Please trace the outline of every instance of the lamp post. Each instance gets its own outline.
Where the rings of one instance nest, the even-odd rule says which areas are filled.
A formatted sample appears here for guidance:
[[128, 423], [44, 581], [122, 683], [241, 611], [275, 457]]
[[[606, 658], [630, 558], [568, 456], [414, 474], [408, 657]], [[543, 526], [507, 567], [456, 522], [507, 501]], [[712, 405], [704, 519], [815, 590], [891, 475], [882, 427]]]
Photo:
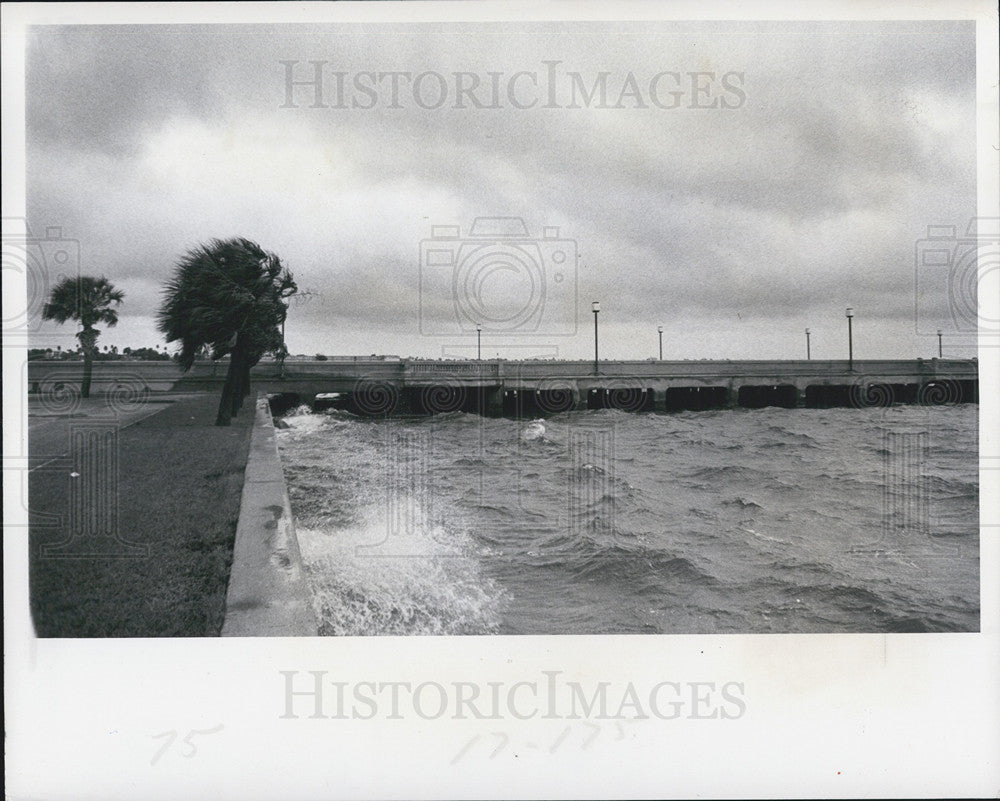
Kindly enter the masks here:
[[661, 324], [657, 329], [659, 337], [659, 360], [662, 361], [663, 359], [663, 327]]
[[600, 301], [592, 301], [592, 311], [594, 315], [594, 372], [596, 376], [598, 373], [598, 316], [600, 309]]
[[811, 360], [810, 337], [810, 329], [806, 327], [805, 331], [807, 350], [807, 360]]
[[852, 327], [852, 320], [853, 318], [852, 307], [847, 307], [846, 311], [846, 315], [848, 322], [849, 344], [849, 371], [853, 371], [853, 350]]
[[942, 330], [938, 328], [937, 333], [939, 348], [939, 358], [943, 358], [942, 332]]
[[477, 361], [481, 361], [481, 336], [482, 326], [478, 322], [476, 327], [477, 333]]

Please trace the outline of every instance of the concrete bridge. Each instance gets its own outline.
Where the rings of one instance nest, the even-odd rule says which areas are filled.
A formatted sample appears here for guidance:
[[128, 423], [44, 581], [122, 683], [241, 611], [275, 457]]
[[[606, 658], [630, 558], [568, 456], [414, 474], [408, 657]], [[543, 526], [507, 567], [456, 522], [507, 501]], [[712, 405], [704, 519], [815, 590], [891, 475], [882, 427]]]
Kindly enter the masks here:
[[[252, 372], [253, 389], [280, 395], [284, 404], [307, 403], [315, 407], [338, 406], [367, 415], [464, 411], [495, 415], [533, 416], [579, 409], [616, 408], [628, 411], [656, 411], [778, 407], [882, 406], [897, 403], [946, 404], [978, 401], [978, 364], [976, 360], [855, 360], [851, 366], [846, 360], [732, 361], [602, 361], [595, 367], [592, 361], [421, 360], [415, 359], [345, 358], [322, 361], [286, 361], [283, 368], [272, 360], [259, 363]], [[228, 364], [199, 361], [186, 375], [172, 362], [117, 362], [98, 362], [94, 367], [94, 391], [125, 398], [151, 391], [220, 391]], [[70, 395], [79, 387], [82, 363], [38, 361], [27, 364], [29, 389], [43, 398]]]

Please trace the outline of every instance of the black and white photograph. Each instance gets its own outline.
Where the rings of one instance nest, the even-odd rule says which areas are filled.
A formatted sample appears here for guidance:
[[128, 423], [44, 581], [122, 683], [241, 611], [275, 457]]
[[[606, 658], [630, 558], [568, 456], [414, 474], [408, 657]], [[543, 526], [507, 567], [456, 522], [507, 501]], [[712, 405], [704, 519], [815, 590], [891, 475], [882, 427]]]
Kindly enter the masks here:
[[[26, 5], [4, 10], [4, 441], [6, 653], [20, 652], [7, 674], [11, 798], [538, 797], [956, 796], [996, 793], [998, 606], [997, 408], [1000, 276], [996, 9], [984, 3], [839, 5], [539, 5], [419, 2], [303, 4]], [[77, 786], [53, 766], [83, 764]], [[667, 748], [673, 769], [654, 767]]]

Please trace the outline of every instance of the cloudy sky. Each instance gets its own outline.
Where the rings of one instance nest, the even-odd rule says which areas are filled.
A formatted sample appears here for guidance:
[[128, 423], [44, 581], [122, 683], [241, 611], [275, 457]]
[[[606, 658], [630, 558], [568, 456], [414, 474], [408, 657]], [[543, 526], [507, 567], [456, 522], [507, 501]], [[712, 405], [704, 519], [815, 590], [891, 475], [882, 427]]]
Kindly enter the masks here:
[[[127, 293], [119, 325], [102, 336], [101, 344], [162, 345], [154, 324], [162, 284], [184, 250], [214, 237], [246, 236], [278, 254], [309, 295], [291, 308], [286, 335], [292, 353], [475, 355], [475, 322], [483, 324], [483, 356], [554, 355], [587, 359], [593, 354], [592, 300], [601, 300], [601, 357], [654, 357], [661, 324], [666, 358], [802, 358], [809, 326], [814, 359], [847, 357], [846, 306], [853, 307], [856, 358], [936, 356], [936, 328], [945, 329], [945, 355], [973, 355], [967, 279], [959, 265], [976, 196], [975, 37], [970, 23], [621, 25], [538, 24], [449, 27], [443, 25], [35, 27], [29, 36], [27, 70], [28, 225], [36, 238], [55, 225], [80, 244], [82, 272], [105, 275]], [[922, 263], [928, 225], [956, 225], [959, 241], [932, 250], [954, 249], [956, 265]], [[46, 344], [74, 345], [73, 330], [45, 327]]]

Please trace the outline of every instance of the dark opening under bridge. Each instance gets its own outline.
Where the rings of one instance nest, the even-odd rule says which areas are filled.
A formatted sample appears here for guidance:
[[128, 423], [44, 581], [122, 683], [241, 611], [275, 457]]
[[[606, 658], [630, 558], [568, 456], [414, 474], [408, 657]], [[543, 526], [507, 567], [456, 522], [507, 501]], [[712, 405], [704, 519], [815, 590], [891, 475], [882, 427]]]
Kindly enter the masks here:
[[[777, 407], [867, 407], [906, 403], [934, 405], [978, 402], [978, 364], [976, 360], [854, 360], [852, 370], [846, 360], [730, 361], [601, 361], [596, 370], [592, 361], [518, 361], [496, 360], [441, 361], [410, 359], [342, 358], [319, 361], [260, 362], [252, 371], [253, 389], [277, 395], [278, 406], [306, 403], [316, 408], [336, 406], [367, 415], [464, 411], [490, 415], [537, 416], [571, 410], [613, 408], [629, 411], [666, 411]], [[135, 394], [160, 390], [189, 391], [221, 391], [228, 363], [199, 362], [184, 375], [175, 363], [114, 361], [94, 364], [94, 392]], [[35, 361], [28, 363], [29, 390], [42, 396], [71, 393], [79, 386], [82, 364], [75, 362]]]

